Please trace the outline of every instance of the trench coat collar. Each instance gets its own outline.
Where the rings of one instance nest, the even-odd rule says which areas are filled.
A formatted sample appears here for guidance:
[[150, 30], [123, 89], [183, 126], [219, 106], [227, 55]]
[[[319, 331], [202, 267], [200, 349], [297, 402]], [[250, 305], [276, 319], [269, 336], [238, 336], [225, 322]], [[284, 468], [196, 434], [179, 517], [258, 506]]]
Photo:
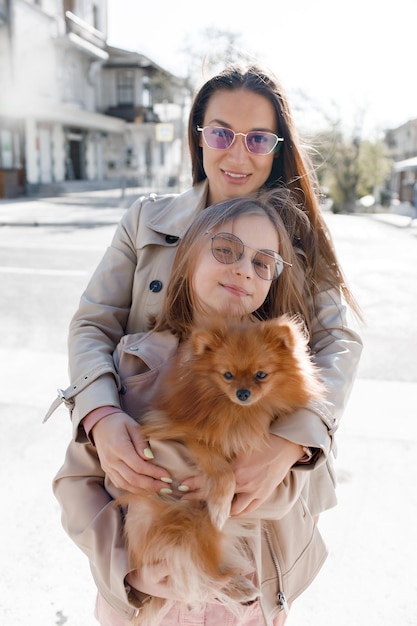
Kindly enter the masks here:
[[149, 228], [154, 231], [175, 236], [181, 238], [187, 229], [192, 218], [205, 208], [208, 194], [208, 180], [206, 179], [184, 192], [178, 195], [173, 195], [167, 203], [166, 195], [160, 203], [157, 197], [150, 208], [150, 216], [146, 223]]

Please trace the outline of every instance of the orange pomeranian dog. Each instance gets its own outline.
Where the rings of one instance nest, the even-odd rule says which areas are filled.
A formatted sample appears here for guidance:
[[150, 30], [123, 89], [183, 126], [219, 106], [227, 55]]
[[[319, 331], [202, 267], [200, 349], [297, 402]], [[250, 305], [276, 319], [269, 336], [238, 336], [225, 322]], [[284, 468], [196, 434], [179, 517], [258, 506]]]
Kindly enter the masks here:
[[[170, 584], [178, 600], [190, 604], [218, 600], [237, 613], [239, 605], [259, 597], [259, 592], [250, 579], [251, 564], [245, 540], [250, 535], [251, 523], [242, 519], [228, 519], [235, 490], [235, 480], [231, 462], [237, 456], [251, 453], [267, 441], [271, 422], [304, 406], [310, 399], [323, 397], [323, 389], [309, 355], [306, 336], [300, 323], [289, 316], [282, 317], [264, 322], [216, 322], [206, 328], [194, 330], [189, 340], [182, 345], [163, 380], [152, 409], [140, 420], [144, 438], [150, 441], [151, 448], [164, 441], [179, 442], [187, 452], [188, 477], [197, 472], [205, 476], [208, 486], [206, 501], [180, 500], [181, 494], [163, 495], [147, 492], [123, 496], [118, 502], [127, 507], [125, 526], [131, 568], [136, 569], [164, 561], [170, 574]], [[157, 624], [169, 601], [152, 597], [141, 612], [138, 624]]]

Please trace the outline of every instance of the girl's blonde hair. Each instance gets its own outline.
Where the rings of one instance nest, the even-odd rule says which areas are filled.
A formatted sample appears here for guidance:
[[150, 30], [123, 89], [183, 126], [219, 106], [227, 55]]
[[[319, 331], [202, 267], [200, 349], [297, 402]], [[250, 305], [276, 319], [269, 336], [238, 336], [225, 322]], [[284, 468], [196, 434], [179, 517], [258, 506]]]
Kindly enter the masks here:
[[[193, 287], [193, 271], [204, 240], [210, 236], [210, 231], [217, 229], [225, 223], [244, 215], [257, 215], [267, 217], [278, 236], [280, 256], [293, 267], [286, 266], [279, 278], [271, 282], [271, 286], [265, 302], [253, 313], [253, 317], [259, 319], [268, 319], [287, 313], [301, 316], [309, 329], [311, 323], [307, 304], [310, 299], [305, 261], [305, 256], [292, 240], [292, 235], [299, 231], [300, 222], [308, 222], [304, 212], [298, 208], [292, 199], [290, 190], [280, 189], [265, 193], [257, 197], [246, 197], [223, 201], [207, 208], [198, 214], [189, 227], [179, 245], [174, 261], [162, 309], [153, 322], [154, 329], [159, 331], [168, 329], [182, 339], [188, 336], [193, 324], [193, 312], [200, 309]], [[285, 216], [286, 228], [282, 217]]]

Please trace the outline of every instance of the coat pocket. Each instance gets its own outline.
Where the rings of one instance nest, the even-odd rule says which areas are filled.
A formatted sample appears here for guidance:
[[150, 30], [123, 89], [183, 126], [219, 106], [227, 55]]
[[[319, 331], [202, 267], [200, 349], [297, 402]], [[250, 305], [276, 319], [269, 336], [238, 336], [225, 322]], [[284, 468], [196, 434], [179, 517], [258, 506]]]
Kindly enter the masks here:
[[[325, 544], [304, 500], [300, 497], [289, 513], [280, 520], [264, 522], [263, 528], [266, 538], [263, 542], [263, 577], [262, 585], [269, 588], [274, 584], [278, 602], [283, 593], [289, 604], [307, 588], [317, 575], [327, 556], [327, 550]], [[270, 589], [268, 595], [272, 594]]]
[[160, 369], [153, 369], [136, 375], [121, 379], [120, 399], [121, 407], [127, 414], [139, 422], [141, 416], [150, 408], [157, 389], [156, 383], [160, 373]]

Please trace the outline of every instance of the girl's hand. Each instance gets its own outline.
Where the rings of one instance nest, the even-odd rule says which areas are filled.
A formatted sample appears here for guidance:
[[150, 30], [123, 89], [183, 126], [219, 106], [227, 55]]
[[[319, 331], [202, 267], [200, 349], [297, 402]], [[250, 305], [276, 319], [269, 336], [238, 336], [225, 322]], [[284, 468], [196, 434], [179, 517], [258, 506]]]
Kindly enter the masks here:
[[178, 599], [177, 595], [172, 590], [170, 586], [170, 579], [165, 561], [163, 561], [156, 564], [148, 566], [143, 566], [138, 570], [129, 573], [126, 578], [127, 583], [135, 589], [142, 593], [152, 596], [174, 600]]
[[171, 478], [167, 471], [151, 462], [153, 456], [148, 442], [142, 438], [140, 425], [125, 413], [115, 413], [101, 419], [92, 429], [92, 433], [102, 469], [117, 488], [134, 493], [140, 488], [159, 491], [163, 488], [169, 488]]
[[302, 446], [270, 433], [268, 441], [261, 449], [255, 451], [248, 457], [234, 459], [233, 464], [236, 480], [236, 493], [231, 510], [231, 516], [246, 514], [256, 509], [271, 496], [276, 487], [280, 484], [294, 464], [303, 457], [304, 453]]

